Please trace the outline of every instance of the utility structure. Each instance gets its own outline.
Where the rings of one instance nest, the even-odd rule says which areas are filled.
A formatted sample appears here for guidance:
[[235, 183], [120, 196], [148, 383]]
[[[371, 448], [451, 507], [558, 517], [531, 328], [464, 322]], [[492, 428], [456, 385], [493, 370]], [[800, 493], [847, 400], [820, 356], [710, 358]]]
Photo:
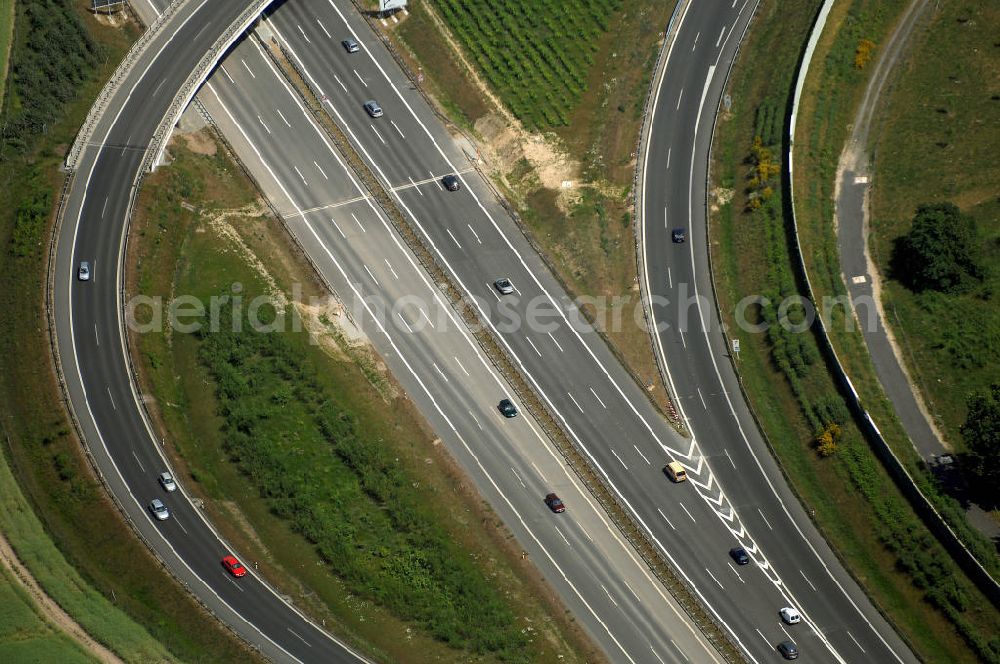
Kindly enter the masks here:
[[92, 12], [96, 13], [113, 14], [124, 10], [128, 0], [91, 0], [91, 6]]

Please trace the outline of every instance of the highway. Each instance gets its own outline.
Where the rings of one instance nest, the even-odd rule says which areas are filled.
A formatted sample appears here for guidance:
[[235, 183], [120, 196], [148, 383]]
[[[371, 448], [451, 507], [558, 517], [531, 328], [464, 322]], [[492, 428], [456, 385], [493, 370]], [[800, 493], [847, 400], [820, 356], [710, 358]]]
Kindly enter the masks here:
[[[443, 438], [567, 604], [614, 661], [650, 662], [719, 661], [718, 657], [603, 514], [528, 416], [505, 422], [495, 404], [509, 390], [447, 306], [435, 311], [418, 306], [403, 311], [380, 333], [378, 316], [357, 312], [393, 370], [421, 406]], [[148, 103], [177, 82], [190, 66], [180, 62], [176, 80], [152, 66], [129, 97], [146, 103], [136, 111], [126, 101], [116, 119], [132, 119], [125, 127], [112, 123], [101, 149], [86, 152], [68, 209], [79, 210], [74, 235], [64, 228], [59, 260], [72, 316], [70, 327], [60, 332], [67, 380], [88, 439], [103, 442], [95, 455], [136, 525], [177, 574], [200, 596], [226, 601], [218, 611], [229, 623], [246, 623], [242, 636], [266, 649], [271, 639], [285, 650], [266, 654], [281, 659], [344, 661], [345, 652], [251, 577], [234, 582], [224, 574], [218, 560], [227, 549], [187, 501], [161, 494], [154, 477], [167, 466], [128, 391], [128, 375], [116, 334], [115, 299], [128, 188], [114, 184], [130, 182], [154, 122], [136, 126], [134, 119], [161, 117]], [[440, 296], [316, 128], [252, 39], [237, 45], [201, 93], [202, 100], [229, 124], [231, 142], [241, 150], [256, 150], [258, 142], [281, 154], [311, 155], [309, 169], [283, 164], [267, 186], [282, 207], [301, 211], [288, 225], [314, 252], [314, 260], [340, 293], [369, 297], [377, 294], [387, 303], [399, 302], [406, 295], [436, 306]], [[170, 520], [155, 523], [142, 508], [151, 497], [162, 497], [172, 512]], [[554, 489], [571, 508], [555, 522], [541, 499]], [[80, 260], [92, 262], [91, 282], [75, 282], [75, 267]], [[426, 335], [419, 335], [423, 312], [451, 324], [431, 324]], [[375, 293], [363, 292], [357, 276], [383, 286]], [[310, 180], [326, 183], [319, 198], [311, 193]], [[346, 240], [352, 243], [351, 252], [329, 251]], [[259, 153], [254, 167], [268, 169], [269, 160]], [[184, 45], [189, 36], [180, 32], [175, 43]], [[245, 123], [229, 115], [231, 103]], [[342, 226], [330, 222], [332, 213], [345, 221]], [[336, 213], [318, 211], [337, 202]], [[239, 97], [248, 89], [256, 98]]]
[[[281, 600], [252, 570], [242, 579], [232, 579], [219, 562], [229, 549], [188, 500], [164, 495], [155, 479], [167, 463], [143, 416], [126, 364], [122, 334], [120, 290], [125, 221], [131, 185], [154, 130], [181, 84], [216, 38], [238, 17], [247, 3], [236, 0], [186, 3], [156, 40], [117, 93], [96, 132], [93, 143], [84, 153], [72, 187], [57, 247], [54, 303], [61, 364], [75, 416], [104, 477], [136, 528], [173, 573], [216, 615], [273, 661], [359, 662], [363, 660]], [[150, 499], [163, 498], [172, 512], [168, 521], [153, 521], [146, 508]], [[76, 265], [85, 260], [91, 262], [91, 281], [76, 280]], [[188, 48], [201, 39], [205, 49]]]
[[[626, 657], [628, 661], [684, 661], [682, 652], [707, 661], [715, 657], [590, 498], [530, 417], [505, 420], [495, 406], [510, 390], [404, 244], [343, 163], [265, 55], [249, 42], [237, 49], [221, 74], [210, 81], [204, 100], [208, 108], [218, 107], [220, 126], [235, 132], [234, 143], [247, 146], [253, 153], [251, 164], [264, 188], [279, 191], [278, 208], [291, 207], [286, 223], [365, 330], [409, 395], [419, 405], [436, 430], [577, 617], [613, 658]], [[542, 497], [555, 490], [572, 508], [554, 518], [542, 502]]]
[[[817, 629], [797, 639], [805, 659], [816, 654], [851, 661], [914, 661], [914, 657], [841, 566], [788, 489], [743, 400], [721, 331], [713, 296], [706, 238], [706, 181], [712, 129], [729, 68], [753, 5], [712, 1], [693, 3], [684, 20], [657, 96], [648, 147], [644, 164], [643, 259], [647, 292], [672, 304], [653, 306], [655, 322], [668, 325], [656, 337], [684, 418], [702, 455], [710, 463], [718, 485], [724, 487], [745, 527], [769, 560], [784, 589], [811, 618]], [[687, 243], [672, 243], [669, 231], [675, 227], [688, 227]]]
[[[545, 402], [647, 532], [754, 662], [772, 660], [776, 643], [793, 636], [807, 661], [909, 661], [913, 659], [837, 562], [783, 483], [742, 402], [717, 331], [700, 332], [699, 323], [714, 319], [714, 307], [699, 308], [695, 328], [682, 338], [673, 326], [658, 337], [695, 443], [671, 430], [599, 338], [574, 318], [575, 308], [418, 93], [414, 92], [361, 19], [330, 1], [286, 2], [265, 21], [292, 53], [331, 113], [466, 294], [474, 299]], [[434, 341], [450, 313], [387, 225], [345, 180], [346, 171], [316, 137], [301, 139], [304, 114], [277, 113], [273, 91], [250, 98], [266, 62], [241, 46], [241, 63], [231, 55], [202, 96], [215, 99], [239, 135], [227, 134], [240, 153], [256, 150], [261, 185], [290, 217], [289, 225], [341, 296], [376, 295], [395, 303], [403, 293], [419, 298], [395, 330], [364, 324], [393, 370], [447, 442], [466, 466], [479, 463], [476, 484], [531, 550], [533, 558], [610, 657], [644, 661], [712, 658], [681, 621], [649, 607], [667, 600], [635, 569], [625, 575], [606, 566], [625, 557], [603, 519], [526, 416], [504, 422], [494, 408], [507, 391], [462, 329]], [[60, 237], [61, 305], [75, 298], [71, 330], [59, 330], [74, 341], [62, 354], [70, 391], [88, 440], [101, 440], [120, 465], [124, 495], [156, 495], [152, 467], [162, 462], [139, 413], [120, 351], [115, 298], [122, 223], [131, 175], [138, 163], [151, 114], [124, 105], [100, 150], [89, 150], [77, 179], [88, 178], [69, 250]], [[657, 294], [686, 282], [711, 296], [704, 245], [704, 177], [710, 130], [724, 75], [753, 7], [704, 2], [692, 6], [682, 23], [675, 51], [659, 92], [659, 103], [646, 172], [646, 220], [690, 219], [690, 242], [677, 248], [647, 222], [648, 276]], [[172, 520], [160, 524], [132, 515], [149, 539], [170, 541], [192, 568], [192, 583], [232, 604], [288, 651], [315, 657], [317, 642], [343, 657], [343, 651], [285, 606], [254, 580], [235, 589], [218, 567], [219, 543], [184, 502]], [[184, 59], [176, 55], [155, 75], [138, 81], [134, 104], [156, 102], [155, 84], [184, 77]], [[539, 498], [552, 487], [568, 501], [573, 521], [546, 514]], [[682, 459], [693, 476], [687, 485], [670, 485], [660, 470], [667, 457]], [[529, 302], [551, 325], [505, 325], [512, 313], [526, 313]], [[776, 610], [791, 602], [803, 611], [807, 624], [783, 627]], [[726, 552], [739, 541], [750, 549], [756, 563], [738, 570]], [[91, 260], [95, 279], [86, 285], [72, 281], [78, 260]], [[518, 291], [501, 300], [489, 284], [498, 276], [510, 277]], [[369, 97], [380, 101], [386, 116], [370, 120], [360, 108]], [[442, 191], [439, 176], [459, 172], [462, 191]], [[363, 44], [361, 53], [347, 55], [338, 43], [347, 33]], [[688, 178], [669, 172], [669, 160], [688, 166]], [[573, 583], [605, 567], [596, 584]], [[598, 529], [609, 533], [601, 548], [590, 543]], [[431, 323], [421, 334], [411, 332], [424, 315]], [[141, 497], [130, 509], [144, 514]], [[223, 75], [233, 89], [220, 92]]]
[[[869, 661], [873, 655], [907, 662], [912, 656], [843, 570], [783, 482], [752, 424], [734, 383], [722, 383], [716, 370], [720, 336], [713, 347], [707, 335], [685, 352], [666, 354], [679, 396], [707, 400], [702, 412], [687, 417], [698, 442], [682, 439], [661, 420], [642, 391], [615, 361], [600, 338], [573, 321], [574, 307], [531, 250], [525, 238], [470, 168], [456, 141], [446, 133], [418, 95], [399, 76], [365, 25], [328, 0], [306, 0], [282, 6], [267, 20], [327, 108], [383, 182], [465, 294], [479, 303], [481, 316], [490, 321], [543, 400], [655, 542], [754, 662], [773, 658], [775, 645], [791, 635], [776, 616], [779, 607], [791, 604], [803, 610], [807, 622], [792, 629], [806, 661]], [[666, 174], [647, 198], [647, 210], [655, 206], [655, 195], [679, 187], [680, 216], [704, 209], [705, 193], [693, 170], [699, 165], [703, 183], [711, 125], [724, 77], [753, 7], [699, 2], [684, 18], [674, 50], [685, 55], [669, 63], [659, 94], [677, 101], [657, 107], [671, 121], [654, 123], [654, 142], [672, 132], [691, 148], [675, 155], [692, 176], [686, 180]], [[667, 457], [685, 460], [695, 480], [687, 486], [670, 486], [660, 470]], [[710, 294], [707, 269], [696, 271], [693, 251], [675, 283], [687, 282]], [[547, 326], [503, 325], [511, 310], [524, 314], [529, 306], [547, 315]], [[757, 564], [741, 571], [732, 566], [726, 552], [739, 541], [752, 550]], [[440, 192], [433, 181], [421, 187], [418, 183], [448, 172], [459, 173], [464, 186], [460, 192]], [[515, 298], [500, 300], [491, 293], [490, 281], [509, 276], [518, 289]], [[360, 58], [346, 55], [338, 43], [345, 30], [364, 45]], [[386, 114], [372, 120], [359, 108], [365, 99], [378, 99]], [[670, 146], [655, 145], [648, 154], [670, 157]], [[659, 268], [678, 262], [667, 257], [648, 261]], [[681, 349], [685, 345], [668, 330], [662, 337]], [[696, 231], [687, 251], [699, 245]], [[712, 66], [721, 76], [705, 78]], [[663, 249], [654, 236], [646, 243]], [[683, 87], [692, 88], [684, 105]], [[698, 313], [709, 321], [710, 309]]]

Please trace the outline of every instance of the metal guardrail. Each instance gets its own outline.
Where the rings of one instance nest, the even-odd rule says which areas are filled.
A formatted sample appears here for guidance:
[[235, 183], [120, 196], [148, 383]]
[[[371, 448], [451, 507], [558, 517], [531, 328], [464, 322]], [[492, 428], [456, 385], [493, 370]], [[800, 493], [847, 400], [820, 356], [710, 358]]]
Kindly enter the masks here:
[[636, 159], [636, 168], [633, 180], [633, 222], [637, 277], [643, 313], [649, 333], [650, 350], [654, 358], [666, 395], [671, 417], [677, 426], [683, 427], [684, 424], [674, 405], [674, 396], [670, 392], [669, 372], [664, 364], [665, 360], [658, 351], [654, 337], [655, 331], [650, 294], [645, 288], [643, 249], [643, 231], [645, 224], [638, 222], [644, 218], [643, 181], [644, 171], [643, 164], [646, 154], [652, 122], [652, 108], [666, 68], [668, 57], [679, 27], [680, 19], [685, 13], [693, 0], [678, 0], [664, 33], [664, 40], [658, 55], [647, 93], [643, 113], [643, 119], [635, 151]]
[[110, 100], [118, 90], [122, 82], [129, 76], [139, 59], [162, 26], [169, 21], [176, 12], [187, 0], [173, 0], [132, 45], [92, 105], [66, 157], [64, 164], [65, 168], [71, 171], [76, 169], [81, 155], [86, 146], [90, 144], [94, 130], [106, 110]]
[[[882, 435], [874, 420], [864, 406], [833, 345], [821, 315], [816, 317], [820, 346], [848, 403], [865, 437], [889, 474], [926, 525], [949, 552], [955, 561], [996, 606], [1000, 606], [1000, 584], [964, 544], [916, 483], [905, 466]], [[805, 296], [815, 305], [815, 300], [799, 236], [794, 201], [793, 158], [795, 131], [800, 100], [814, 51], [830, 11], [835, 0], [826, 0], [818, 15], [797, 75], [787, 138], [787, 181], [795, 245], [794, 258], [806, 291]]]
[[[106, 111], [108, 103], [134, 68], [137, 61], [161, 28], [187, 0], [174, 0], [133, 45], [92, 106], [65, 162], [68, 173], [60, 194], [55, 224], [49, 247], [46, 292], [46, 309], [54, 368], [61, 391], [64, 407], [92, 468], [126, 523], [164, 570], [171, 575], [208, 614], [214, 617], [248, 648], [263, 654], [260, 644], [251, 641], [198, 596], [187, 582], [175, 573], [133, 520], [106, 477], [90, 447], [71, 399], [55, 333], [55, 291], [57, 242], [64, 221], [70, 189], [80, 157], [89, 144], [94, 130]], [[248, 6], [199, 62], [198, 67], [188, 77], [155, 131], [131, 186], [119, 260], [123, 269], [127, 250], [128, 229], [143, 180], [155, 164], [164, 147], [171, 130], [185, 107], [222, 55], [273, 0], [257, 0]], [[126, 360], [132, 386], [138, 396], [138, 381], [128, 336], [125, 331]], [[290, 597], [280, 594], [264, 580], [259, 578], [271, 591], [304, 619], [309, 620], [292, 602]], [[155, 431], [144, 399], [138, 398], [142, 418], [151, 433]], [[119, 286], [123, 303], [126, 295], [124, 281]], [[224, 541], [210, 523], [205, 521], [219, 540]], [[153, 435], [154, 441], [163, 443]]]

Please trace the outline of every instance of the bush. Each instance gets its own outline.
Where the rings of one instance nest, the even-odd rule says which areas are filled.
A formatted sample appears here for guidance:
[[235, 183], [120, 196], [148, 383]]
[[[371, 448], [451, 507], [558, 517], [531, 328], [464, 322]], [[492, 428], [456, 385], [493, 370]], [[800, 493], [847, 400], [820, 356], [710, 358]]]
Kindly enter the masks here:
[[993, 384], [989, 392], [976, 394], [969, 398], [967, 419], [960, 429], [968, 450], [965, 456], [965, 465], [969, 472], [973, 483], [990, 507], [1000, 505], [1000, 494], [996, 491], [1000, 483], [1000, 384]]
[[911, 230], [895, 242], [892, 259], [892, 275], [914, 291], [932, 290], [952, 293], [964, 290], [984, 277], [984, 269], [980, 262], [977, 234], [975, 223], [971, 217], [962, 214], [954, 204], [950, 203], [923, 204], [918, 207]]
[[831, 456], [836, 452], [838, 444], [842, 436], [842, 431], [839, 425], [835, 423], [828, 423], [820, 434], [815, 438], [815, 444], [817, 451], [821, 457], [827, 457]]

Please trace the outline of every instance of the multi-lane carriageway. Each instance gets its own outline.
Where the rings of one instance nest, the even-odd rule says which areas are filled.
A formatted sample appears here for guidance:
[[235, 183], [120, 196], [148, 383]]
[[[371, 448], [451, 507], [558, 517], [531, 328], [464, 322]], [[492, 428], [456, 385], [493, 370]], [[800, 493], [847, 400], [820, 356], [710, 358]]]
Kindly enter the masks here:
[[[571, 304], [466, 160], [463, 153], [350, 6], [322, 0], [287, 1], [263, 22], [284, 44], [334, 117], [460, 286], [479, 300], [483, 317], [497, 322], [504, 306], [489, 287], [496, 276], [510, 276], [517, 287], [516, 308], [531, 300], [551, 316], [551, 329], [498, 330], [499, 335], [551, 409], [645, 528], [753, 661], [775, 658], [774, 644], [792, 635], [803, 651], [803, 659], [857, 661], [912, 659], [839, 565], [786, 489], [760, 441], [711, 428], [713, 421], [731, 417], [710, 411], [708, 401], [738, 401], [731, 385], [693, 385], [706, 407], [685, 410], [696, 440], [684, 440], [667, 427], [597, 336], [573, 323]], [[247, 39], [232, 52], [199, 95], [261, 185], [286, 217], [286, 223], [343, 299], [361, 296], [395, 302], [403, 295], [415, 296], [414, 305], [382, 323], [362, 312], [361, 323], [403, 384], [578, 617], [614, 661], [701, 661], [712, 656], [680, 617], [576, 484], [529, 418], [503, 422], [493, 406], [507, 391], [380, 214], [373, 208], [256, 43]], [[660, 90], [661, 98], [680, 85], [674, 116], [654, 123], [653, 142], [666, 134], [687, 139], [693, 165], [721, 91], [721, 79], [753, 7], [706, 2], [692, 5], [682, 20], [674, 51]], [[666, 457], [683, 459], [691, 471], [691, 486], [668, 487], [659, 469]], [[115, 245], [108, 242], [94, 268], [97, 283], [114, 282]], [[554, 489], [572, 506], [561, 522], [545, 512], [539, 497]], [[801, 608], [807, 622], [789, 629], [777, 620], [777, 609], [789, 602]], [[725, 553], [739, 541], [747, 546], [757, 563], [737, 570]], [[706, 74], [696, 108], [680, 113], [684, 90]], [[87, 371], [86, 401], [99, 398], [101, 378], [116, 373], [109, 364], [105, 373]], [[708, 343], [700, 350], [664, 353], [673, 368], [680, 355], [697, 356], [710, 366], [711, 337], [699, 331]], [[649, 170], [646, 191], [672, 186], [674, 174]], [[460, 192], [443, 192], [437, 179], [447, 172], [459, 172], [464, 186]], [[368, 98], [379, 99], [386, 116], [372, 121], [359, 107]], [[683, 62], [714, 61], [703, 73], [693, 63], [678, 84], [670, 76]], [[689, 26], [723, 28], [716, 46]], [[362, 44], [361, 52], [350, 57], [339, 45], [350, 34]], [[95, 324], [95, 338], [115, 332], [113, 318]], [[152, 471], [139, 465], [129, 486], [141, 487]], [[746, 430], [746, 411], [735, 407], [732, 419]], [[80, 246], [80, 256], [102, 253], [97, 247]], [[127, 465], [126, 449], [113, 453]], [[159, 524], [168, 541], [175, 534]]]

